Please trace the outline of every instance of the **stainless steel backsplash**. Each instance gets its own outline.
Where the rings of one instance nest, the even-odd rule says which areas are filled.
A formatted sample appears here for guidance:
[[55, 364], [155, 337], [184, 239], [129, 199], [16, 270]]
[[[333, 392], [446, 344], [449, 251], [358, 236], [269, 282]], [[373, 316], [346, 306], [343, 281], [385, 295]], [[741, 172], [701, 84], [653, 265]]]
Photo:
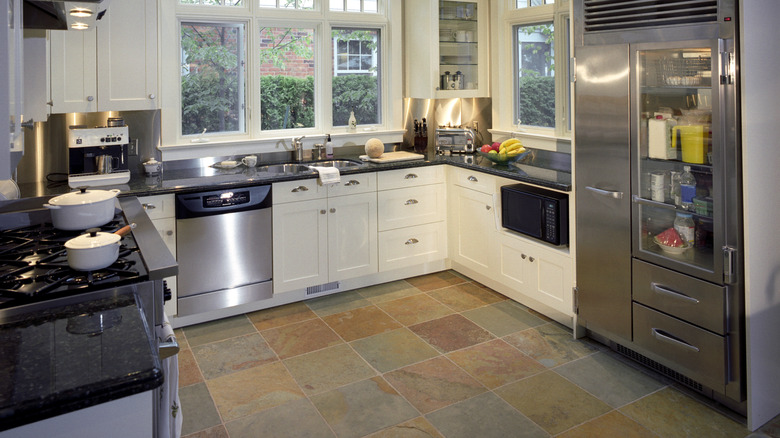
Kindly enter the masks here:
[[17, 183], [31, 183], [47, 181], [47, 176], [56, 179], [64, 179], [68, 172], [67, 132], [70, 126], [79, 125], [90, 127], [106, 126], [108, 117], [123, 117], [128, 126], [131, 142], [137, 141], [137, 155], [129, 155], [129, 170], [135, 174], [143, 173], [142, 162], [152, 157], [160, 161], [161, 157], [158, 147], [160, 143], [160, 110], [136, 111], [81, 113], [52, 114], [46, 122], [36, 122], [32, 131], [25, 131], [25, 153], [17, 168]]
[[428, 145], [429, 151], [433, 151], [435, 139], [435, 129], [440, 126], [448, 125], [455, 126], [473, 127], [473, 122], [477, 122], [476, 142], [478, 146], [492, 143], [492, 138], [488, 130], [492, 125], [492, 104], [490, 98], [431, 99], [404, 98], [404, 127], [406, 131], [404, 135], [403, 144], [403, 149], [412, 149], [414, 144], [414, 120], [422, 121], [422, 118], [426, 118], [428, 129]]

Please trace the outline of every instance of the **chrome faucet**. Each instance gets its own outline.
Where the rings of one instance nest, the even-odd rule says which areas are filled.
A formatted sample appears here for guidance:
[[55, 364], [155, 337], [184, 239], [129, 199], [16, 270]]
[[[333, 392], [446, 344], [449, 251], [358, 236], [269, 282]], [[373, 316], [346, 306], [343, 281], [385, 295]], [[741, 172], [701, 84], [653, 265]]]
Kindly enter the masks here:
[[295, 161], [299, 162], [303, 160], [303, 148], [302, 139], [305, 138], [305, 134], [304, 136], [297, 137], [292, 139], [292, 143], [294, 150], [295, 157]]

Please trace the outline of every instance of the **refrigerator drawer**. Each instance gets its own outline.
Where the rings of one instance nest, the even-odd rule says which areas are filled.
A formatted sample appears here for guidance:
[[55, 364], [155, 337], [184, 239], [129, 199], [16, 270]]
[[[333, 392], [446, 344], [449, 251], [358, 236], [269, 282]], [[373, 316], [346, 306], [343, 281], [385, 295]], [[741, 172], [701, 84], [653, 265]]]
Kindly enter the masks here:
[[647, 306], [671, 315], [716, 333], [725, 335], [727, 331], [726, 296], [726, 288], [635, 259], [633, 259], [632, 295], [633, 300]]
[[723, 393], [727, 377], [726, 338], [712, 333], [638, 304], [633, 303], [633, 321], [634, 343], [652, 354], [651, 358], [713, 389]]

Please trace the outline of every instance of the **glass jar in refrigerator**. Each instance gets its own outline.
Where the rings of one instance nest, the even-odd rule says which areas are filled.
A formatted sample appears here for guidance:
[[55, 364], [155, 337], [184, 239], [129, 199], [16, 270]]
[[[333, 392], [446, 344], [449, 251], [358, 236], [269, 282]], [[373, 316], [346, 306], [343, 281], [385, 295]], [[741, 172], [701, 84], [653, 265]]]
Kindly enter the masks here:
[[693, 245], [695, 236], [695, 225], [691, 214], [687, 213], [678, 212], [674, 221], [674, 228], [678, 233], [684, 242], [685, 242], [689, 245]]

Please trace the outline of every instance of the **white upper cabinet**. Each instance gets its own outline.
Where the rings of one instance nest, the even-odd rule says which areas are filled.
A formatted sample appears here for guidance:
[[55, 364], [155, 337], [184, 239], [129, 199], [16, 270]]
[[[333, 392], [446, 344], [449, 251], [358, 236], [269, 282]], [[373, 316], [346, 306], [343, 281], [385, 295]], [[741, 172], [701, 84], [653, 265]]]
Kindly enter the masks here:
[[155, 109], [159, 107], [157, 47], [157, 0], [115, 0], [110, 3], [105, 16], [99, 21], [95, 30], [83, 31], [50, 31], [51, 70], [51, 112], [56, 113]]
[[412, 3], [407, 2], [405, 9], [405, 46], [407, 86], [406, 97], [417, 98], [446, 98], [489, 97], [488, 43], [489, 39], [488, 18], [488, 3], [483, 0], [468, 1], [426, 0]]

